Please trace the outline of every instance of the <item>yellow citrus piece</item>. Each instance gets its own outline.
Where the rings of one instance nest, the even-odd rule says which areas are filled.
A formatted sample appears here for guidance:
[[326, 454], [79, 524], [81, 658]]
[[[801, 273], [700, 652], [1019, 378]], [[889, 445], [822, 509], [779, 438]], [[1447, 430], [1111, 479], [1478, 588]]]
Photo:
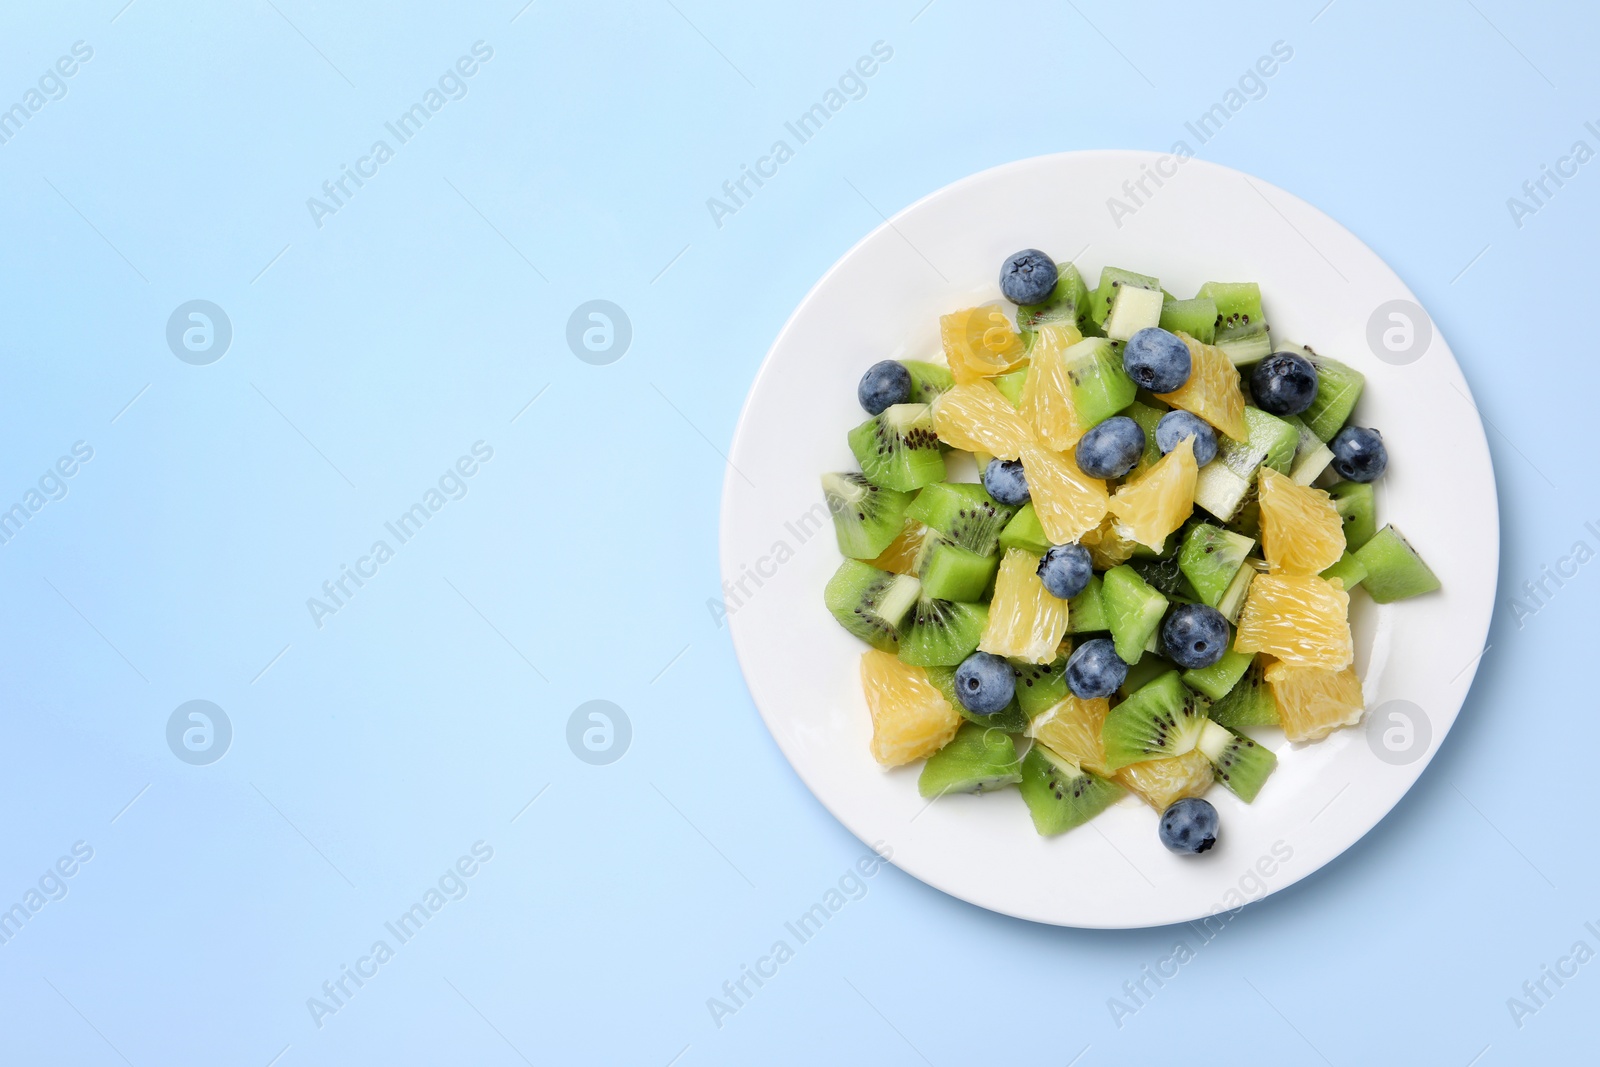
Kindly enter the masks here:
[[985, 452], [1000, 459], [1019, 459], [1023, 445], [1031, 440], [1032, 433], [1025, 421], [991, 382], [981, 380], [955, 385], [936, 399], [932, 406], [935, 431], [940, 440], [953, 448], [974, 452]]
[[1058, 451], [1073, 447], [1084, 432], [1071, 397], [1069, 376], [1061, 353], [1083, 339], [1081, 333], [1071, 325], [1040, 326], [1030, 354], [1030, 363], [1019, 409], [1040, 442]]
[[1003, 311], [993, 305], [984, 305], [941, 316], [940, 321], [941, 340], [949, 367], [956, 384], [962, 384], [1004, 373], [1026, 362], [1025, 346]]
[[985, 630], [978, 646], [982, 651], [1031, 663], [1048, 663], [1055, 658], [1068, 626], [1068, 602], [1049, 593], [1036, 573], [1041, 558], [1018, 548], [1007, 549], [999, 566]]
[[1103, 571], [1127, 562], [1132, 556], [1137, 546], [1136, 542], [1126, 538], [1119, 532], [1116, 518], [1108, 513], [1097, 528], [1082, 535], [1079, 541], [1089, 552], [1094, 569]]
[[1272, 573], [1317, 574], [1338, 562], [1346, 546], [1342, 520], [1328, 492], [1311, 486], [1298, 484], [1289, 477], [1264, 466], [1260, 472], [1258, 484], [1261, 536], [1264, 554]]
[[1275, 661], [1264, 670], [1264, 677], [1276, 700], [1285, 735], [1290, 741], [1301, 742], [1321, 739], [1337, 728], [1358, 724], [1365, 710], [1361, 684], [1352, 665], [1339, 671], [1297, 666]]
[[1235, 441], [1246, 441], [1250, 435], [1244, 414], [1245, 402], [1239, 373], [1225, 352], [1214, 346], [1204, 344], [1181, 332], [1176, 335], [1181, 337], [1189, 349], [1191, 357], [1191, 375], [1188, 381], [1176, 391], [1156, 396], [1174, 407], [1189, 411]]
[[1061, 756], [1074, 760], [1083, 768], [1108, 778], [1112, 773], [1106, 766], [1101, 735], [1110, 700], [1103, 698], [1086, 700], [1078, 698], [1069, 692], [1065, 698], [1033, 719], [1028, 728], [1027, 734]]
[[1212, 764], [1197, 748], [1182, 756], [1141, 761], [1122, 768], [1114, 774], [1113, 779], [1143, 799], [1157, 811], [1162, 812], [1179, 798], [1202, 796], [1214, 782]]
[[869, 561], [871, 566], [898, 574], [915, 575], [918, 555], [929, 532], [929, 528], [913, 519], [907, 519], [900, 533], [875, 559]]
[[1341, 670], [1353, 663], [1353, 643], [1347, 616], [1349, 597], [1338, 580], [1331, 581], [1312, 575], [1260, 574], [1251, 582], [1237, 626], [1234, 648], [1241, 652], [1263, 652], [1293, 666]]
[[1109, 499], [1109, 512], [1119, 520], [1118, 534], [1151, 548], [1160, 548], [1167, 537], [1181, 526], [1192, 514], [1198, 469], [1193, 452], [1193, 438], [1189, 436], [1134, 481], [1125, 484]]
[[1098, 528], [1107, 513], [1109, 496], [1103, 481], [1086, 476], [1079, 470], [1070, 454], [1054, 451], [1029, 440], [1023, 447], [1020, 455], [1037, 517], [1045, 534], [1053, 544], [1067, 544]]
[[962, 718], [929, 679], [922, 668], [905, 664], [897, 656], [874, 649], [863, 654], [860, 667], [862, 684], [873, 725], [873, 735], [870, 746], [873, 757], [884, 766], [897, 766], [927, 757], [942, 748], [956, 733]]

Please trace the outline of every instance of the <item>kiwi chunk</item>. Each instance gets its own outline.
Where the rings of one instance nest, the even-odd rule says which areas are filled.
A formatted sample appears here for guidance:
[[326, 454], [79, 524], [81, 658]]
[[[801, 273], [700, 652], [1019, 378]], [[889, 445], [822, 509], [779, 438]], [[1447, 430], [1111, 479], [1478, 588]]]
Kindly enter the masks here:
[[1231, 623], [1236, 624], [1251, 583], [1258, 572], [1248, 559], [1245, 565], [1241, 567], [1215, 607]]
[[1104, 267], [1100, 275], [1098, 285], [1090, 297], [1089, 318], [1096, 326], [1103, 326], [1110, 314], [1118, 289], [1125, 285], [1160, 292], [1159, 279], [1114, 267]]
[[1214, 340], [1215, 346], [1224, 352], [1235, 367], [1249, 367], [1273, 352], [1273, 345], [1267, 325], [1263, 322], [1249, 325], [1217, 330]]
[[1291, 463], [1287, 472], [1293, 481], [1301, 485], [1311, 485], [1327, 467], [1333, 458], [1331, 450], [1297, 415], [1279, 416], [1285, 422], [1294, 427], [1299, 437]]
[[1246, 802], [1252, 802], [1278, 763], [1274, 753], [1247, 737], [1239, 736], [1213, 721], [1205, 721], [1197, 746], [1213, 765], [1215, 778]]
[[1167, 673], [1177, 669], [1176, 665], [1162, 656], [1158, 650], [1146, 650], [1138, 662], [1130, 666], [1124, 681], [1117, 691], [1120, 697], [1126, 698], [1150, 682]]
[[1067, 348], [1061, 355], [1067, 373], [1072, 403], [1084, 430], [1089, 429], [1127, 407], [1137, 396], [1137, 386], [1124, 370], [1120, 346], [1105, 338], [1089, 338]]
[[1197, 522], [1188, 530], [1178, 554], [1178, 565], [1200, 601], [1211, 607], [1216, 607], [1256, 543], [1254, 539], [1217, 526]]
[[1043, 531], [1033, 504], [1029, 502], [1021, 507], [1011, 519], [999, 537], [998, 546], [1003, 550], [1018, 548], [1042, 557], [1052, 545]]
[[1171, 670], [1144, 685], [1108, 713], [1102, 731], [1107, 767], [1113, 771], [1133, 763], [1156, 758], [1181, 756], [1194, 749], [1207, 719], [1195, 695], [1184, 686], [1178, 671]]
[[1038, 328], [1047, 325], [1070, 325], [1082, 332], [1089, 321], [1089, 291], [1078, 269], [1071, 262], [1057, 263], [1058, 281], [1050, 296], [1043, 303], [1018, 306], [1016, 317], [1018, 329], [1025, 342], [1031, 344], [1032, 337]]
[[911, 494], [876, 486], [859, 473], [826, 473], [821, 480], [827, 506], [832, 516], [839, 550], [846, 557], [871, 560], [880, 554], [899, 534], [903, 526], [905, 512], [912, 500]]
[[1136, 400], [1117, 414], [1131, 418], [1145, 433], [1145, 447], [1140, 459], [1127, 476], [1127, 480], [1132, 480], [1147, 470], [1163, 457], [1156, 439], [1156, 429], [1161, 419], [1167, 412]]
[[1214, 300], [1208, 297], [1201, 296], [1187, 300], [1166, 302], [1162, 308], [1159, 323], [1160, 328], [1173, 333], [1182, 332], [1205, 344], [1212, 344], [1215, 336], [1218, 311]]
[[1182, 679], [1186, 686], [1214, 701], [1223, 699], [1237, 684], [1255, 660], [1254, 654], [1237, 651], [1229, 647], [1218, 662], [1208, 667], [1183, 671]]
[[[1194, 601], [1198, 597], [1181, 569], [1178, 555], [1175, 551], [1155, 558], [1143, 558], [1142, 554], [1136, 551], [1128, 563], [1151, 587], [1170, 598], [1185, 601]], [[1177, 548], [1177, 540], [1169, 537], [1163, 542]]]
[[1000, 375], [990, 379], [1001, 394], [1014, 407], [1020, 406], [1023, 390], [1028, 372], [1027, 367]]
[[1153, 290], [1131, 285], [1118, 286], [1110, 311], [1103, 324], [1106, 336], [1111, 339], [1125, 342], [1142, 329], [1158, 326], [1161, 318], [1164, 304], [1162, 291], [1158, 289]]
[[912, 385], [910, 395], [910, 402], [920, 404], [931, 404], [935, 399], [953, 386], [953, 378], [950, 371], [945, 367], [929, 362], [917, 360], [899, 360], [911, 375]]
[[1217, 458], [1200, 470], [1196, 483], [1195, 502], [1224, 523], [1232, 520], [1246, 499], [1263, 464], [1287, 474], [1293, 461], [1299, 440], [1297, 430], [1285, 421], [1253, 407], [1246, 407], [1244, 413], [1249, 432], [1247, 441], [1240, 442], [1219, 434]]
[[824, 589], [825, 604], [830, 612], [845, 629], [883, 651], [896, 652], [899, 645], [900, 627], [919, 598], [920, 584], [916, 578], [884, 571], [853, 559], [846, 559]]
[[1319, 355], [1308, 347], [1299, 349], [1317, 370], [1318, 388], [1311, 405], [1299, 417], [1324, 442], [1330, 441], [1344, 424], [1350, 415], [1364, 388], [1364, 375], [1357, 371], [1333, 359]]
[[934, 599], [971, 602], [980, 600], [997, 570], [1000, 557], [996, 555], [980, 555], [963, 546], [942, 537], [935, 537], [926, 542], [919, 556], [918, 576], [922, 583], [922, 595]]
[[1147, 644], [1156, 632], [1168, 605], [1168, 599], [1146, 582], [1132, 566], [1123, 564], [1105, 572], [1102, 581], [1102, 602], [1118, 656], [1131, 665], [1138, 662]]
[[1214, 325], [1218, 331], [1265, 323], [1259, 284], [1252, 282], [1208, 282], [1199, 287], [1197, 298], [1209, 298], [1215, 303], [1218, 312]]
[[1006, 732], [967, 721], [960, 727], [952, 740], [927, 759], [918, 781], [919, 794], [927, 799], [948, 793], [978, 793], [990, 791], [1021, 782], [1022, 775], [1014, 744]]
[[1028, 718], [1024, 713], [1016, 696], [1005, 708], [994, 714], [984, 715], [969, 711], [959, 700], [954, 685], [955, 668], [948, 666], [931, 666], [924, 669], [928, 679], [941, 693], [961, 717], [969, 722], [1011, 733], [1021, 733], [1027, 728]]
[[1364, 546], [1377, 533], [1375, 496], [1372, 484], [1344, 481], [1336, 484], [1328, 490], [1343, 522], [1346, 545], [1353, 552]]
[[997, 502], [977, 483], [936, 482], [924, 487], [907, 509], [905, 515], [937, 531], [947, 539], [982, 556], [994, 554], [1001, 533], [1016, 512], [1016, 508]]
[[987, 621], [988, 605], [935, 599], [923, 595], [916, 600], [902, 624], [898, 651], [903, 662], [918, 666], [957, 666], [977, 648]]
[[1011, 661], [1016, 680], [1016, 696], [1023, 713], [1030, 720], [1066, 698], [1070, 694], [1065, 677], [1066, 656], [1059, 656], [1049, 664], [1031, 664], [1018, 661]]
[[1037, 831], [1041, 836], [1054, 836], [1086, 823], [1119, 799], [1124, 791], [1114, 783], [1083, 770], [1076, 764], [1036, 742], [1022, 760], [1020, 789]]
[[1353, 555], [1366, 568], [1365, 589], [1376, 603], [1385, 604], [1441, 589], [1440, 581], [1393, 524], [1384, 527]]
[[901, 404], [892, 406], [849, 432], [848, 443], [867, 479], [881, 487], [901, 491], [911, 491], [941, 480], [945, 475], [944, 460], [934, 428], [930, 406], [924, 404]]
[[1254, 726], [1276, 726], [1281, 723], [1276, 701], [1264, 678], [1264, 668], [1260, 657], [1256, 657], [1241, 678], [1226, 695], [1214, 703], [1209, 710], [1210, 720], [1235, 731]]
[[1334, 564], [1321, 572], [1319, 576], [1325, 580], [1340, 579], [1343, 587], [1347, 592], [1364, 581], [1367, 575], [1366, 567], [1348, 548]]
[[1092, 575], [1080, 594], [1068, 601], [1068, 633], [1102, 632], [1110, 629], [1103, 601], [1103, 581], [1100, 575]]

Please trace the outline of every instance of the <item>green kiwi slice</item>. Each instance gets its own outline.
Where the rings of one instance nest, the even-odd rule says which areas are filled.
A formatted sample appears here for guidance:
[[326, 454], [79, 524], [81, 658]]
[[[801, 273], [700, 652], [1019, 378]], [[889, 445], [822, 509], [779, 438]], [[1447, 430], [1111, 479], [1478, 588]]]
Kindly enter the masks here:
[[945, 477], [944, 460], [933, 424], [931, 409], [927, 404], [901, 404], [892, 406], [850, 431], [848, 443], [866, 478], [874, 484], [898, 491], [914, 491]]
[[1195, 695], [1184, 686], [1178, 672], [1173, 669], [1143, 686], [1107, 714], [1102, 733], [1107, 767], [1113, 770], [1144, 760], [1184, 755], [1196, 746], [1207, 717]]
[[901, 625], [919, 598], [921, 584], [915, 577], [894, 574], [852, 559], [846, 559], [824, 589], [825, 604], [832, 615], [848, 631], [877, 648], [892, 653], [898, 650]]
[[992, 791], [1021, 782], [1022, 776], [1014, 742], [1004, 730], [968, 721], [961, 726], [952, 740], [927, 759], [918, 781], [919, 794], [926, 798], [938, 797], [948, 793], [979, 793]]
[[1054, 836], [1086, 823], [1119, 799], [1125, 791], [1114, 783], [1083, 770], [1076, 764], [1036, 742], [1022, 760], [1020, 790], [1038, 833], [1043, 836]]
[[876, 486], [858, 472], [824, 474], [821, 480], [827, 506], [832, 516], [839, 550], [846, 557], [871, 560], [885, 550], [902, 529], [905, 512], [913, 498], [911, 494]]

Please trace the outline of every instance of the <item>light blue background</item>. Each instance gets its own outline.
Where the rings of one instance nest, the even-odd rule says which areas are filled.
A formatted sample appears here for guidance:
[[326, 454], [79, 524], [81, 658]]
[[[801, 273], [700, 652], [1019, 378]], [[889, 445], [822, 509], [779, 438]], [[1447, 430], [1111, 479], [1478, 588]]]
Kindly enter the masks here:
[[[1581, 400], [1600, 385], [1589, 347], [1600, 165], [1587, 166], [1519, 229], [1505, 202], [1597, 120], [1593, 10], [1573, 2], [1156, 4], [813, 3], [773, 10], [709, 1], [337, 5], [304, 0], [75, 2], [9, 6], [0, 20], [0, 107], [16, 101], [78, 40], [94, 57], [0, 151], [0, 498], [7, 507], [80, 439], [95, 455], [0, 553], [5, 728], [0, 908], [81, 839], [95, 855], [0, 953], [0, 1058], [9, 1063], [137, 1064], [560, 1063], [1233, 1063], [1240, 1048], [1276, 1064], [1548, 1062], [1591, 1054], [1600, 964], [1588, 965], [1519, 1030], [1505, 1004], [1600, 919], [1591, 821], [1593, 708], [1573, 669], [1590, 657], [1596, 577], [1584, 569], [1531, 618], [1514, 619], [1508, 597], [1600, 520]], [[1416, 789], [1370, 836], [1318, 875], [1249, 909], [1119, 1030], [1105, 1002], [1191, 930], [1091, 933], [1040, 927], [972, 909], [888, 868], [720, 1029], [705, 1006], [865, 851], [801, 786], [761, 725], [706, 601], [717, 594], [717, 517], [725, 451], [748, 383], [773, 336], [814, 279], [885, 214], [973, 171], [1029, 155], [1090, 146], [1167, 149], [1182, 136], [1204, 157], [1262, 176], [1320, 206], [1373, 246], [1419, 295], [1454, 347], [1487, 417], [1502, 499], [1501, 590], [1491, 648], [1456, 729]], [[494, 458], [320, 630], [304, 604], [480, 439]], [[721, 229], [704, 204], [880, 40], [894, 55], [843, 110]], [[336, 1014], [314, 1025], [307, 1002], [479, 839], [494, 858]], [[335, 215], [314, 226], [306, 203], [480, 39], [494, 58]], [[189, 699], [216, 701], [233, 722], [232, 749], [209, 767], [182, 764], [165, 745], [166, 718]], [[163, 340], [172, 309], [200, 297], [226, 309], [235, 339], [219, 363], [180, 363]], [[635, 735], [619, 763], [587, 766], [566, 745], [567, 716], [591, 698], [623, 706]], [[627, 310], [633, 345], [611, 366], [580, 363], [564, 341], [568, 315], [597, 297]], [[1182, 130], [1279, 39], [1294, 59], [1203, 148]]]

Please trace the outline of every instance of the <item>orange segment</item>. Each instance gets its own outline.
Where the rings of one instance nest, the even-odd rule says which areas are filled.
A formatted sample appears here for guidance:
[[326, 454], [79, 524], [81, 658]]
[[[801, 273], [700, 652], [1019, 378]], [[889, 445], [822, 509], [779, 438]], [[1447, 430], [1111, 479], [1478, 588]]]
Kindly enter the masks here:
[[956, 733], [962, 718], [929, 679], [923, 669], [903, 663], [897, 656], [874, 649], [863, 654], [860, 667], [861, 681], [874, 728], [870, 748], [873, 757], [884, 766], [898, 766], [930, 755], [942, 748]]
[[1212, 763], [1196, 748], [1183, 756], [1142, 761], [1126, 766], [1115, 773], [1114, 780], [1143, 799], [1157, 811], [1162, 813], [1173, 802], [1184, 797], [1197, 797], [1203, 795], [1214, 782]]
[[1192, 368], [1189, 380], [1175, 392], [1157, 395], [1163, 401], [1196, 415], [1233, 440], [1242, 442], [1249, 439], [1249, 429], [1244, 417], [1245, 402], [1239, 373], [1225, 352], [1214, 346], [1204, 344], [1181, 332], [1176, 335], [1183, 339], [1190, 351]]
[[1347, 617], [1349, 597], [1340, 583], [1310, 575], [1260, 574], [1251, 583], [1238, 623], [1234, 647], [1239, 652], [1264, 652], [1292, 666], [1341, 670], [1353, 663], [1353, 643]]
[[1271, 572], [1301, 575], [1318, 574], [1337, 562], [1346, 548], [1342, 520], [1328, 492], [1310, 486], [1297, 484], [1289, 477], [1270, 468], [1261, 467], [1258, 484], [1263, 551]]
[[1070, 381], [1062, 353], [1068, 348], [1082, 340], [1081, 334], [1071, 325], [1040, 326], [1030, 356], [1030, 364], [1019, 409], [1040, 442], [1057, 451], [1072, 448], [1084, 432], [1071, 398]]
[[1110, 701], [1105, 698], [1085, 700], [1076, 697], [1069, 692], [1062, 701], [1048, 709], [1033, 719], [1027, 731], [1030, 736], [1061, 756], [1077, 761], [1082, 768], [1106, 778], [1112, 773], [1106, 766], [1101, 734]]
[[935, 400], [932, 407], [935, 430], [940, 440], [954, 448], [972, 452], [983, 452], [1002, 459], [1018, 459], [1023, 446], [1032, 438], [1031, 430], [1016, 410], [990, 381], [980, 379], [968, 383], [955, 385]]
[[1264, 676], [1277, 703], [1285, 735], [1290, 741], [1301, 742], [1321, 739], [1337, 728], [1358, 724], [1365, 710], [1360, 682], [1352, 665], [1339, 671], [1306, 667], [1296, 667], [1279, 661], [1265, 668]]
[[1014, 547], [1007, 550], [999, 566], [985, 630], [978, 647], [984, 652], [1032, 663], [1048, 663], [1055, 658], [1068, 625], [1068, 602], [1049, 594], [1037, 574], [1040, 557]]
[[918, 555], [929, 532], [927, 527], [913, 519], [907, 519], [901, 531], [879, 556], [869, 562], [872, 567], [898, 574], [915, 575]]
[[940, 321], [941, 342], [955, 383], [962, 384], [1007, 372], [1026, 361], [1024, 344], [1006, 316], [997, 306], [984, 305], [941, 316]]
[[1094, 569], [1103, 571], [1127, 562], [1132, 556], [1137, 546], [1136, 542], [1123, 536], [1115, 516], [1108, 513], [1097, 528], [1082, 535], [1079, 542], [1089, 551]]
[[1045, 534], [1053, 544], [1067, 544], [1096, 529], [1107, 513], [1109, 498], [1104, 482], [1084, 475], [1069, 455], [1027, 442], [1020, 453], [1037, 517]]
[[1117, 532], [1123, 537], [1151, 548], [1157, 548], [1188, 519], [1193, 509], [1198, 470], [1193, 451], [1193, 438], [1186, 438], [1134, 481], [1124, 484], [1109, 501], [1108, 509], [1119, 521]]

